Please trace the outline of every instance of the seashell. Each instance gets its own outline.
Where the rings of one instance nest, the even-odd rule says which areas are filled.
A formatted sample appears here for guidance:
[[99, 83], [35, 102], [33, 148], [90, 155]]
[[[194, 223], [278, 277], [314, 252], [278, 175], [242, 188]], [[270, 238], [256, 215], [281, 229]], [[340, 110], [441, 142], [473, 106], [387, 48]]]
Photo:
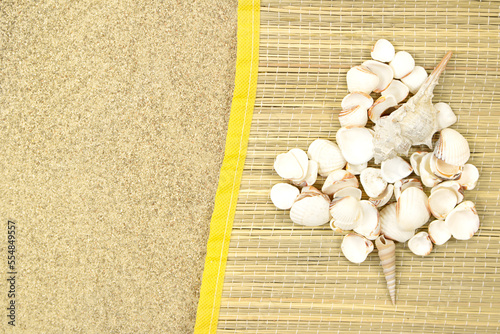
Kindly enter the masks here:
[[431, 193], [428, 200], [429, 202], [429, 208], [433, 216], [438, 219], [444, 219], [454, 208], [457, 204], [458, 199], [452, 189], [446, 188], [441, 188]]
[[347, 196], [350, 196], [355, 198], [359, 200], [361, 200], [362, 195], [362, 191], [359, 188], [355, 187], [345, 187], [335, 192], [333, 196], [335, 198], [339, 198]]
[[363, 214], [363, 210], [360, 203], [358, 199], [351, 196], [346, 196], [341, 198], [335, 198], [331, 203], [329, 209], [332, 219], [330, 222], [331, 227], [335, 230], [334, 227], [338, 228], [342, 230], [351, 230], [357, 227], [361, 221]]
[[391, 240], [386, 239], [383, 234], [376, 239], [375, 243], [381, 263], [389, 292], [390, 297], [393, 305], [395, 305], [396, 299], [396, 266], [395, 243]]
[[389, 202], [389, 201], [392, 197], [394, 189], [394, 187], [392, 184], [388, 184], [386, 188], [379, 196], [375, 197], [371, 197], [370, 196], [369, 201], [377, 207], [382, 207]]
[[408, 96], [409, 92], [409, 88], [399, 80], [392, 80], [392, 81], [388, 87], [384, 90], [381, 93], [382, 96], [387, 96], [391, 95], [395, 98], [397, 103], [399, 103], [404, 100]]
[[306, 175], [305, 180], [304, 180], [307, 186], [311, 186], [316, 182], [318, 174], [318, 164], [317, 162], [313, 160], [309, 160], [308, 165], [308, 170]]
[[305, 174], [301, 164], [296, 158], [294, 154], [289, 152], [283, 153], [278, 155], [275, 160], [274, 164], [274, 168], [280, 177], [287, 179], [298, 179], [302, 178]]
[[313, 186], [306, 186], [302, 188], [301, 193], [302, 194], [312, 193], [327, 196], [326, 198], [329, 200], [329, 197], [315, 187]]
[[414, 236], [408, 241], [408, 246], [411, 251], [416, 255], [422, 256], [426, 256], [429, 255], [432, 250], [433, 246], [432, 242], [431, 241], [427, 232], [421, 232], [418, 233]]
[[467, 240], [471, 238], [478, 230], [480, 221], [474, 203], [470, 201], [465, 201], [460, 204], [453, 210], [449, 213], [445, 220], [445, 222], [451, 234], [455, 239], [460, 240]]
[[449, 164], [440, 159], [436, 158], [436, 156], [432, 154], [430, 158], [430, 167], [433, 174], [442, 179], [447, 180], [453, 180], [459, 178], [463, 170], [463, 166], [457, 166]]
[[409, 53], [405, 51], [400, 51], [395, 54], [393, 60], [389, 64], [393, 70], [394, 74], [394, 78], [400, 79], [406, 76], [411, 73], [415, 66], [415, 62], [413, 57]]
[[368, 116], [373, 123], [377, 123], [380, 119], [386, 110], [390, 109], [389, 108], [397, 106], [397, 102], [394, 96], [390, 95], [385, 95], [387, 96], [382, 96], [377, 99], [372, 106], [368, 111]]
[[452, 125], [457, 122], [457, 117], [448, 104], [441, 102], [434, 104], [434, 107], [437, 111], [437, 116], [438, 130], [440, 130], [448, 127]]
[[345, 166], [346, 162], [341, 152], [339, 147], [334, 143], [328, 140], [322, 139], [315, 139], [310, 145], [307, 153], [310, 159], [318, 163], [318, 171], [319, 175], [326, 177], [333, 171], [341, 169]]
[[369, 95], [363, 92], [353, 92], [344, 97], [341, 103], [341, 107], [343, 110], [353, 108], [351, 107], [359, 106], [362, 108], [366, 109], [370, 108], [373, 103], [373, 98]]
[[379, 39], [374, 45], [372, 48], [371, 53], [371, 57], [375, 60], [377, 60], [383, 62], [389, 62], [394, 59], [395, 51], [394, 47], [388, 40], [384, 39]]
[[474, 165], [470, 164], [465, 164], [461, 175], [456, 181], [461, 185], [464, 190], [470, 190], [474, 189], [476, 185], [479, 178], [479, 174], [478, 170]]
[[369, 254], [373, 251], [374, 247], [373, 243], [369, 240], [360, 235], [354, 233], [350, 233], [345, 235], [341, 244], [341, 250], [344, 255], [350, 262], [358, 264], [364, 262]]
[[403, 243], [410, 239], [415, 233], [415, 231], [407, 231], [402, 229], [399, 225], [397, 220], [396, 209], [397, 204], [395, 202], [384, 207], [380, 212], [381, 233], [390, 239]]
[[373, 158], [373, 134], [369, 129], [362, 127], [354, 127], [350, 128], [340, 128], [337, 133], [336, 140], [345, 159], [348, 163], [356, 165], [364, 164]]
[[430, 223], [428, 227], [428, 231], [429, 237], [434, 244], [438, 245], [442, 245], [448, 241], [451, 237], [451, 234], [444, 220], [434, 220], [434, 221]]
[[459, 203], [463, 201], [464, 197], [464, 191], [459, 182], [455, 180], [450, 180], [452, 181], [446, 181], [439, 184], [435, 186], [431, 189], [431, 194], [436, 191], [444, 188], [452, 190], [457, 198], [457, 203]]
[[324, 183], [322, 188], [322, 192], [328, 195], [334, 195], [338, 191], [343, 188], [350, 187], [360, 187], [357, 178], [353, 175], [345, 170], [336, 170], [331, 173], [327, 178]]
[[423, 191], [423, 187], [421, 183], [418, 179], [414, 178], [408, 178], [410, 179], [406, 179], [400, 180], [395, 182], [394, 187], [394, 193], [396, 201], [399, 199], [401, 193], [406, 189], [410, 187], [415, 187]]
[[349, 92], [363, 92], [369, 94], [377, 87], [379, 83], [379, 79], [377, 75], [363, 66], [355, 66], [348, 71], [346, 76], [348, 88]]
[[365, 126], [368, 120], [368, 115], [366, 109], [358, 105], [349, 109], [342, 110], [339, 114], [338, 118], [340, 123], [342, 127], [355, 126], [361, 126], [361, 127]]
[[442, 180], [437, 177], [432, 171], [430, 163], [431, 158], [433, 154], [434, 153], [427, 153], [421, 160], [419, 168], [421, 180], [423, 184], [427, 187], [433, 187], [442, 181]]
[[350, 172], [351, 174], [356, 175], [360, 175], [363, 170], [367, 168], [368, 165], [366, 161], [365, 163], [357, 165], [355, 165], [347, 163], [346, 166], [346, 170]]
[[363, 62], [362, 66], [363, 66], [377, 75], [379, 79], [378, 85], [373, 90], [374, 92], [379, 93], [387, 88], [390, 84], [393, 79], [394, 75], [392, 68], [388, 65], [378, 61], [374, 60], [370, 60]]
[[387, 186], [387, 182], [383, 179], [382, 174], [380, 169], [376, 168], [366, 168], [360, 175], [360, 180], [364, 190], [366, 194], [370, 197], [377, 197], [385, 190]]
[[[329, 208], [330, 202], [327, 196], [321, 193], [316, 189], [314, 191], [310, 190], [304, 191], [297, 197], [290, 210], [290, 217], [293, 222], [300, 225], [309, 226], [319, 226], [328, 223], [330, 219]], [[306, 187], [310, 189], [315, 187]]]
[[291, 208], [296, 198], [299, 196], [300, 192], [298, 188], [287, 183], [277, 183], [271, 188], [270, 197], [273, 203], [277, 208], [282, 210], [286, 210]]
[[420, 176], [420, 172], [419, 172], [421, 160], [428, 152], [417, 151], [412, 154], [410, 158], [410, 162], [414, 172], [417, 176]]
[[425, 81], [427, 79], [428, 75], [426, 71], [423, 67], [419, 66], [415, 66], [411, 73], [401, 78], [401, 80], [409, 89], [412, 94], [415, 94], [419, 89]]
[[467, 141], [460, 133], [455, 130], [449, 128], [445, 128], [440, 131], [440, 136], [437, 142], [434, 150], [434, 154], [437, 158], [442, 160], [449, 164], [459, 166], [465, 165], [465, 163], [469, 160], [470, 156], [470, 150], [469, 145]]
[[427, 195], [421, 190], [415, 187], [409, 187], [402, 192], [397, 201], [396, 211], [397, 221], [402, 230], [412, 231], [421, 227], [429, 220], [430, 214]]
[[412, 173], [413, 169], [410, 164], [400, 157], [395, 157], [390, 159], [383, 161], [381, 165], [381, 170], [382, 176], [387, 183], [393, 183], [402, 179], [406, 177]]
[[[432, 149], [432, 138], [434, 133], [438, 130], [437, 117], [437, 111], [432, 104], [433, 91], [438, 82], [439, 77], [444, 70], [448, 61], [451, 57], [452, 53], [448, 52], [424, 83], [416, 94], [413, 96], [403, 105], [386, 117], [383, 117], [375, 124], [374, 149], [375, 164], [398, 155], [406, 155], [412, 145], [419, 145], [424, 144]], [[397, 60], [398, 56], [397, 53], [393, 63]]]
[[362, 210], [362, 217], [358, 225], [353, 231], [357, 233], [362, 235], [370, 240], [375, 240], [380, 234], [380, 220], [379, 213], [375, 205], [368, 201], [362, 200], [360, 203]]

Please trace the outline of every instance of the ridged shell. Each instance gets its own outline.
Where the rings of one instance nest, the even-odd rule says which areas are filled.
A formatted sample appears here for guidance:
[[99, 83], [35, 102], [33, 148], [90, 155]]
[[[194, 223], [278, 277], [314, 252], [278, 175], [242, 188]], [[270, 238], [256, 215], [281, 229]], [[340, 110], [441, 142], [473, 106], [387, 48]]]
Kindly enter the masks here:
[[380, 234], [381, 229], [380, 226], [380, 220], [379, 213], [375, 205], [368, 201], [362, 200], [360, 203], [363, 212], [362, 217], [358, 225], [353, 231], [362, 235], [370, 240], [375, 240]]
[[406, 177], [412, 173], [413, 169], [410, 164], [400, 157], [395, 157], [390, 159], [383, 161], [381, 165], [381, 170], [382, 176], [386, 182], [390, 183], [394, 183]]
[[470, 150], [469, 145], [467, 141], [460, 133], [455, 130], [448, 128], [446, 128], [440, 131], [440, 136], [436, 145], [434, 152], [434, 154], [437, 158], [442, 160], [449, 164], [459, 166], [465, 165], [470, 157]]
[[424, 225], [430, 219], [430, 213], [428, 205], [428, 197], [423, 191], [415, 187], [410, 187], [402, 192], [397, 202], [396, 210], [398, 223], [401, 229], [409, 231], [413, 231]]
[[383, 62], [389, 62], [394, 58], [395, 52], [394, 46], [387, 40], [385, 39], [379, 39], [374, 45], [372, 48], [371, 53], [371, 57], [375, 60], [377, 60]]
[[390, 239], [403, 243], [410, 239], [415, 233], [415, 231], [406, 231], [401, 229], [397, 221], [396, 212], [396, 203], [386, 205], [380, 212], [381, 233]]
[[324, 183], [322, 188], [322, 192], [328, 195], [333, 195], [341, 189], [348, 187], [356, 187], [360, 186], [356, 177], [350, 173], [344, 170], [336, 170], [331, 173], [327, 178]]
[[307, 153], [310, 159], [318, 163], [318, 173], [322, 176], [326, 177], [333, 171], [341, 169], [345, 166], [346, 162], [341, 152], [339, 147], [334, 143], [328, 140], [322, 139], [317, 139], [310, 144]]
[[396, 100], [397, 104], [403, 101], [408, 96], [409, 92], [409, 88], [399, 80], [393, 80], [387, 88], [381, 92], [381, 95], [384, 96], [393, 95]]
[[470, 201], [465, 201], [460, 204], [453, 210], [449, 213], [445, 220], [446, 225], [454, 238], [458, 240], [467, 240], [471, 238], [478, 230], [480, 222], [474, 203]]
[[328, 223], [330, 219], [329, 208], [330, 202], [325, 195], [319, 194], [312, 192], [301, 193], [292, 206], [290, 212], [290, 217], [293, 222], [300, 225], [309, 226], [319, 226]]
[[358, 105], [353, 107], [349, 109], [345, 109], [340, 112], [338, 117], [341, 127], [356, 126], [361, 126], [361, 127], [365, 126], [368, 120], [368, 114], [366, 109]]
[[379, 79], [378, 85], [373, 90], [374, 92], [379, 93], [387, 88], [390, 84], [393, 79], [394, 75], [392, 68], [388, 65], [378, 61], [374, 60], [370, 60], [363, 62], [362, 66], [365, 66], [369, 70], [376, 74]]
[[396, 302], [396, 262], [395, 247], [395, 243], [391, 240], [386, 239], [385, 236], [381, 235], [376, 239], [375, 244], [377, 248], [379, 257], [381, 261], [381, 265], [383, 269], [384, 276], [386, 280], [387, 286], [391, 300], [394, 306]]
[[344, 97], [341, 103], [341, 107], [343, 110], [353, 108], [351, 107], [359, 106], [362, 108], [366, 109], [370, 108], [373, 103], [373, 98], [369, 95], [365, 93], [361, 92], [353, 92]]
[[339, 228], [343, 230], [351, 230], [357, 227], [361, 221], [363, 214], [363, 210], [359, 200], [350, 196], [346, 196], [341, 198], [337, 198], [332, 201], [329, 208], [332, 219], [331, 223], [334, 227]]
[[429, 255], [432, 250], [433, 246], [432, 242], [431, 241], [427, 232], [421, 232], [418, 233], [414, 236], [408, 241], [408, 246], [411, 251], [416, 255], [422, 256], [426, 256]]
[[418, 179], [414, 178], [410, 178], [406, 179], [400, 180], [394, 183], [394, 194], [396, 201], [398, 200], [402, 192], [406, 189], [410, 187], [416, 187], [420, 189], [421, 190], [423, 190], [423, 187], [421, 183]]
[[411, 73], [402, 78], [401, 81], [407, 86], [408, 86], [411, 93], [414, 94], [416, 93], [425, 81], [427, 79], [428, 75], [426, 71], [423, 67], [419, 66], [415, 66]]
[[374, 247], [373, 243], [369, 240], [360, 235], [353, 233], [348, 233], [343, 239], [341, 246], [341, 250], [344, 255], [350, 262], [358, 264], [364, 262], [369, 254], [373, 251]]

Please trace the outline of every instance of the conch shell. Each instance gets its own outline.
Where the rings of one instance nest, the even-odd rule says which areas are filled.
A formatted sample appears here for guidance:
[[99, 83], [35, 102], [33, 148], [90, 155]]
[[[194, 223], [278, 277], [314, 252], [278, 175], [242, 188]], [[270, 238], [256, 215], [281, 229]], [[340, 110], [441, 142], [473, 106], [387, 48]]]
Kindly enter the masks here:
[[440, 77], [452, 55], [451, 50], [443, 58], [420, 88], [417, 93], [399, 108], [386, 117], [379, 118], [374, 128], [375, 135], [373, 140], [375, 163], [380, 163], [385, 160], [395, 157], [399, 154], [406, 155], [412, 145], [418, 145], [425, 144], [432, 150], [432, 139], [433, 135], [439, 128], [437, 117], [438, 112], [432, 103], [433, 91]]
[[383, 234], [376, 239], [375, 243], [378, 250], [378, 254], [380, 258], [383, 269], [384, 275], [385, 276], [390, 297], [393, 305], [395, 305], [396, 299], [396, 282], [395, 245], [394, 241], [386, 239]]

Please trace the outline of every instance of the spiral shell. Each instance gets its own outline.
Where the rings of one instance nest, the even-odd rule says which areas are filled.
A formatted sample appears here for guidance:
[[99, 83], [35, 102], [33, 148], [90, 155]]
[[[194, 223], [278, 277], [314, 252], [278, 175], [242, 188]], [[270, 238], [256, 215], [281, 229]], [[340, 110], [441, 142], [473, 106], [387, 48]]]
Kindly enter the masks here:
[[396, 301], [396, 268], [395, 243], [391, 240], [386, 239], [383, 234], [376, 239], [375, 243], [381, 263], [389, 292], [390, 297], [393, 305], [395, 305]]

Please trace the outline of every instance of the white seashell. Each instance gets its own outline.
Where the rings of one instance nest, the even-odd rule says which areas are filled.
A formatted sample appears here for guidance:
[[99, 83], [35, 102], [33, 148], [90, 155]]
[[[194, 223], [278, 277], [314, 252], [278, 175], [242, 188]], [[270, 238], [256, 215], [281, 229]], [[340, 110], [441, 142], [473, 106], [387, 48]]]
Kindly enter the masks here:
[[411, 93], [414, 94], [416, 93], [425, 81], [427, 79], [428, 75], [426, 71], [423, 67], [419, 66], [415, 66], [411, 73], [401, 78], [401, 81], [407, 86], [408, 86]]
[[278, 155], [275, 160], [274, 164], [274, 168], [280, 177], [287, 179], [299, 179], [304, 176], [304, 172], [300, 163], [292, 153], [288, 152], [284, 153]]
[[319, 175], [326, 177], [333, 171], [342, 169], [345, 166], [346, 162], [341, 152], [339, 147], [334, 143], [328, 140], [322, 139], [315, 139], [310, 145], [307, 153], [310, 159], [318, 163], [318, 171]]
[[298, 188], [287, 183], [279, 183], [274, 185], [271, 189], [270, 196], [272, 202], [277, 208], [282, 210], [286, 210], [291, 208], [296, 198], [299, 196], [300, 192]]
[[377, 75], [379, 79], [378, 85], [373, 90], [374, 92], [379, 93], [388, 88], [394, 76], [394, 72], [390, 66], [381, 62], [374, 60], [370, 60], [363, 62], [362, 66], [363, 66]]
[[397, 102], [394, 96], [390, 95], [385, 95], [387, 96], [382, 96], [377, 99], [372, 106], [368, 111], [368, 116], [373, 123], [377, 123], [387, 110], [393, 107], [397, 106]]
[[440, 136], [436, 144], [434, 151], [434, 155], [438, 158], [444, 161], [449, 164], [459, 166], [465, 165], [470, 157], [470, 150], [469, 145], [467, 141], [460, 133], [455, 130], [449, 128], [445, 128], [440, 131]]
[[335, 198], [331, 203], [329, 209], [332, 219], [330, 223], [332, 228], [336, 227], [342, 230], [351, 230], [357, 227], [361, 221], [363, 214], [363, 210], [360, 203], [358, 199], [351, 196], [346, 196], [341, 198]]
[[414, 172], [417, 176], [420, 176], [420, 170], [419, 172], [420, 166], [420, 164], [422, 159], [428, 152], [417, 151], [412, 154], [410, 158], [410, 162]]
[[376, 206], [370, 202], [363, 199], [360, 203], [362, 210], [362, 217], [358, 225], [353, 231], [362, 235], [370, 240], [375, 240], [380, 234], [380, 220], [379, 213]]
[[377, 87], [379, 83], [379, 79], [377, 75], [363, 66], [355, 66], [348, 71], [346, 76], [347, 84], [349, 92], [363, 92], [369, 94]]
[[422, 183], [427, 187], [433, 187], [442, 181], [442, 180], [437, 177], [432, 171], [430, 164], [431, 156], [432, 158], [433, 153], [428, 153], [422, 157], [419, 167], [419, 170]]
[[351, 107], [359, 106], [362, 108], [366, 109], [370, 108], [373, 103], [373, 98], [369, 95], [363, 92], [353, 92], [344, 97], [341, 103], [341, 107], [343, 110], [353, 108]]
[[327, 178], [324, 183], [322, 187], [322, 192], [328, 195], [333, 195], [341, 189], [348, 187], [360, 187], [357, 178], [353, 175], [345, 170], [336, 170], [331, 173]]
[[335, 198], [339, 198], [347, 196], [350, 196], [355, 198], [359, 200], [361, 200], [362, 195], [362, 191], [359, 188], [355, 187], [345, 187], [335, 192], [333, 196]]
[[394, 46], [387, 40], [385, 39], [379, 39], [374, 45], [372, 48], [371, 53], [371, 57], [375, 60], [377, 60], [383, 62], [389, 62], [394, 58], [395, 52]]
[[411, 251], [416, 255], [422, 256], [426, 256], [429, 255], [432, 250], [433, 246], [432, 242], [431, 241], [427, 232], [421, 232], [418, 233], [414, 236], [408, 241], [408, 246]]
[[467, 240], [471, 238], [477, 231], [479, 227], [479, 217], [476, 210], [474, 203], [470, 201], [465, 201], [460, 204], [453, 210], [449, 213], [445, 220], [446, 225], [454, 238], [458, 240]]
[[381, 233], [391, 240], [397, 241], [403, 243], [410, 239], [415, 233], [415, 231], [408, 231], [401, 229], [399, 225], [397, 220], [396, 209], [397, 204], [395, 202], [384, 207], [380, 212]]
[[430, 167], [433, 174], [442, 179], [449, 180], [453, 180], [459, 178], [463, 170], [463, 166], [457, 166], [449, 164], [440, 159], [436, 158], [436, 156], [432, 154], [430, 160]]
[[393, 80], [387, 88], [381, 92], [382, 97], [383, 96], [387, 96], [391, 95], [395, 98], [397, 103], [399, 103], [404, 100], [408, 96], [409, 92], [409, 88], [399, 80]]
[[365, 163], [359, 165], [355, 165], [347, 163], [346, 166], [346, 170], [350, 172], [351, 174], [356, 175], [360, 175], [363, 170], [367, 168], [368, 165], [366, 161]]
[[396, 201], [399, 199], [401, 193], [406, 189], [410, 187], [416, 187], [421, 190], [423, 190], [423, 187], [421, 183], [418, 179], [414, 178], [408, 178], [410, 179], [405, 179], [397, 181], [394, 184], [394, 193]]
[[393, 157], [395, 158], [388, 159], [382, 162], [381, 166], [381, 170], [382, 176], [387, 183], [393, 183], [402, 179], [406, 177], [412, 173], [413, 169], [410, 164], [400, 157]]
[[464, 190], [470, 190], [474, 189], [476, 185], [479, 178], [479, 174], [478, 170], [474, 165], [470, 164], [466, 164], [463, 169], [461, 176], [456, 181], [461, 185]]
[[427, 195], [421, 190], [415, 187], [409, 187], [402, 192], [397, 201], [396, 212], [398, 223], [402, 230], [412, 231], [421, 227], [429, 220], [430, 214]]
[[305, 179], [305, 181], [306, 185], [311, 186], [316, 182], [318, 174], [318, 164], [316, 161], [310, 160], [309, 160], [308, 164], [309, 164], [307, 173]]
[[382, 174], [380, 169], [376, 168], [367, 168], [361, 173], [360, 178], [361, 183], [366, 194], [370, 197], [377, 197], [385, 190], [387, 186], [387, 182], [383, 179]]
[[350, 128], [340, 128], [337, 134], [336, 138], [343, 156], [348, 163], [356, 165], [364, 164], [373, 158], [373, 134], [369, 129], [362, 127], [354, 127]]
[[360, 235], [353, 233], [348, 233], [343, 239], [341, 246], [341, 250], [344, 255], [350, 262], [359, 264], [366, 260], [368, 254], [372, 252], [374, 248], [373, 243], [369, 240]]
[[433, 216], [438, 219], [443, 219], [453, 210], [457, 203], [457, 197], [452, 189], [446, 188], [441, 188], [436, 191], [432, 192], [428, 199], [429, 203], [429, 208]]
[[297, 198], [293, 204], [290, 211], [290, 217], [293, 222], [300, 225], [309, 226], [319, 226], [328, 223], [330, 219], [329, 208], [330, 202], [327, 196], [323, 194], [316, 189], [313, 191], [310, 189], [315, 187], [307, 187], [309, 191], [303, 191]]
[[388, 240], [382, 235], [377, 238], [375, 242], [383, 270], [390, 296], [393, 305], [395, 305], [396, 297], [396, 267], [395, 262], [396, 258], [395, 253], [395, 244], [392, 240]]
[[461, 186], [459, 182], [455, 180], [449, 180], [451, 181], [446, 181], [439, 184], [435, 186], [431, 189], [431, 194], [441, 189], [448, 189], [454, 192], [454, 193], [457, 198], [457, 203], [459, 203], [463, 201], [464, 197], [464, 190]]
[[349, 109], [345, 109], [340, 112], [338, 117], [341, 127], [356, 126], [365, 126], [368, 120], [368, 114], [366, 109], [358, 105]]
[[429, 224], [428, 229], [428, 233], [431, 240], [434, 244], [438, 245], [442, 245], [448, 241], [451, 237], [451, 234], [444, 220], [435, 220]]
[[437, 117], [438, 129], [440, 130], [448, 127], [452, 125], [457, 122], [457, 117], [449, 105], [443, 102], [439, 102], [439, 103], [434, 104], [434, 107], [437, 111]]
[[395, 54], [393, 60], [389, 64], [394, 72], [394, 78], [400, 79], [411, 73], [415, 66], [415, 62], [413, 57], [409, 53], [405, 51], [400, 51]]
[[371, 197], [370, 196], [369, 201], [377, 207], [382, 207], [389, 202], [389, 201], [392, 197], [394, 189], [394, 187], [392, 184], [388, 184], [386, 188], [379, 196], [375, 197]]

